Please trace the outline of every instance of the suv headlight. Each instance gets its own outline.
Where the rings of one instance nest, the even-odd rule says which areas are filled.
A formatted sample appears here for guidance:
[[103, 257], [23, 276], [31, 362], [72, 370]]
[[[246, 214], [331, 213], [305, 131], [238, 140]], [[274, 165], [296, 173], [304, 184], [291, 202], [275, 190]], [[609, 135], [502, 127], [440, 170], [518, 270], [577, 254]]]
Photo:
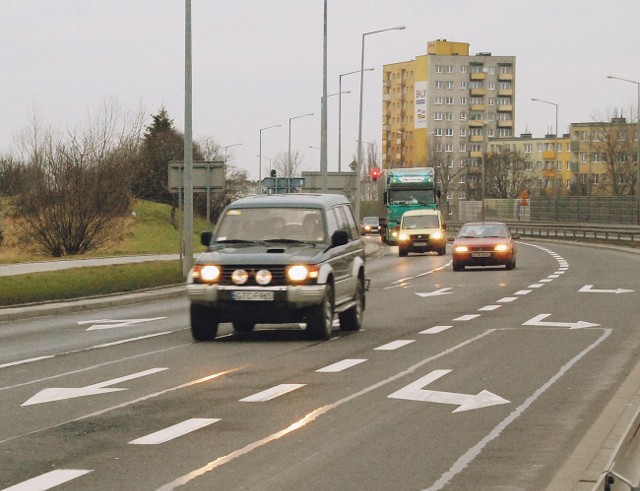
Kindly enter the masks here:
[[398, 240], [401, 241], [408, 241], [409, 239], [409, 234], [408, 234], [404, 232], [400, 232], [398, 236]]
[[219, 267], [215, 265], [195, 265], [193, 269], [193, 279], [195, 283], [215, 283], [219, 280], [221, 271]]
[[442, 232], [438, 231], [437, 231], [430, 235], [430, 238], [434, 239], [438, 239], [438, 240], [443, 238], [443, 236]]
[[317, 266], [313, 265], [293, 265], [288, 268], [286, 274], [288, 280], [296, 283], [303, 282], [307, 280], [313, 280], [317, 279], [319, 270]]

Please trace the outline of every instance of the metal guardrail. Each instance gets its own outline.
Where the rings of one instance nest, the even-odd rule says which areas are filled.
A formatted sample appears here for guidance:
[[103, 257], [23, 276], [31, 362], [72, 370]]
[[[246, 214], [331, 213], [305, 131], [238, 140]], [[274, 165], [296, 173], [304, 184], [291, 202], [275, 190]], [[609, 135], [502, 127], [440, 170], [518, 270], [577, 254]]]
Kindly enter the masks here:
[[[518, 234], [521, 236], [543, 238], [580, 239], [592, 239], [626, 241], [640, 241], [640, 226], [630, 225], [622, 226], [618, 224], [609, 226], [594, 224], [548, 223], [515, 222], [508, 221], [506, 222], [512, 234]], [[458, 232], [463, 223], [451, 222], [447, 222], [448, 231]]]

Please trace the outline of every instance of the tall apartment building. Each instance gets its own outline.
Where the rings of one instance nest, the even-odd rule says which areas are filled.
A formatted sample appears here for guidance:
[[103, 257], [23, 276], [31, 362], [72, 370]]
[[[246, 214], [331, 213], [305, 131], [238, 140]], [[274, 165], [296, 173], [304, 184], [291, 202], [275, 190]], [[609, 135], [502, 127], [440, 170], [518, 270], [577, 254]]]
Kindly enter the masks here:
[[427, 43], [427, 53], [409, 61], [383, 65], [382, 168], [423, 166], [446, 167], [453, 174], [466, 174], [471, 181], [479, 180], [480, 172], [473, 172], [490, 137], [513, 137], [515, 123], [515, 111], [516, 61], [514, 56], [494, 56], [486, 51], [469, 56], [469, 44], [441, 39]]

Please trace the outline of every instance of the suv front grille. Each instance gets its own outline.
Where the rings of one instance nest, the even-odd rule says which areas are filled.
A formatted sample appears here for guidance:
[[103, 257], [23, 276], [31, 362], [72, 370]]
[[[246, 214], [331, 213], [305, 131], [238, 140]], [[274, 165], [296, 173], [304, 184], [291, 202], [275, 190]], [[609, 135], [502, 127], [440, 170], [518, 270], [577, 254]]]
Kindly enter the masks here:
[[269, 270], [272, 275], [272, 282], [267, 286], [282, 286], [287, 284], [285, 273], [285, 266], [281, 265], [266, 266], [244, 265], [240, 266], [228, 265], [224, 265], [222, 268], [222, 273], [218, 284], [223, 285], [235, 285], [231, 280], [232, 272], [238, 269], [242, 269], [248, 272], [249, 278], [247, 282], [242, 286], [261, 286], [256, 283], [255, 278], [256, 272], [263, 269]]

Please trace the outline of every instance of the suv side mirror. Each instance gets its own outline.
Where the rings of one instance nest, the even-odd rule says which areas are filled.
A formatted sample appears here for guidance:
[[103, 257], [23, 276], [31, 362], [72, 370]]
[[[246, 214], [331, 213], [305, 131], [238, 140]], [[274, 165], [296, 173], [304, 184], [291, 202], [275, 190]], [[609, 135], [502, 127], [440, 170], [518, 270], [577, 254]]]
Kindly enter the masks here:
[[211, 242], [212, 236], [212, 231], [206, 231], [201, 233], [200, 240], [202, 245], [209, 247]]
[[338, 230], [333, 233], [331, 243], [331, 247], [335, 247], [347, 244], [349, 240], [348, 232], [344, 230]]

